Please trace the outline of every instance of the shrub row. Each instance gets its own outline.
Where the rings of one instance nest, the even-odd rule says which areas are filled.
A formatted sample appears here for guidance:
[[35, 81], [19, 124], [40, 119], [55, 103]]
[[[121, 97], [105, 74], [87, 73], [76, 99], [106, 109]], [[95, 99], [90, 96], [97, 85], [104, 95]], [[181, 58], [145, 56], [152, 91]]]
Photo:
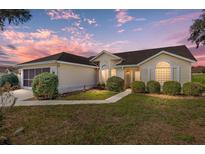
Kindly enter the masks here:
[[[147, 84], [147, 86], [145, 86], [145, 83], [141, 81], [135, 81], [131, 84], [132, 92], [135, 93], [145, 93], [146, 91], [150, 93], [160, 93], [160, 87], [161, 87], [159, 82], [155, 81], [149, 81]], [[202, 84], [193, 82], [188, 82], [183, 85], [182, 90], [184, 95], [193, 96], [198, 96], [202, 95], [203, 92], [205, 88]], [[179, 95], [181, 92], [181, 85], [179, 82], [175, 81], [167, 81], [166, 83], [165, 81], [162, 87], [163, 90], [161, 91], [165, 94], [170, 95]]]

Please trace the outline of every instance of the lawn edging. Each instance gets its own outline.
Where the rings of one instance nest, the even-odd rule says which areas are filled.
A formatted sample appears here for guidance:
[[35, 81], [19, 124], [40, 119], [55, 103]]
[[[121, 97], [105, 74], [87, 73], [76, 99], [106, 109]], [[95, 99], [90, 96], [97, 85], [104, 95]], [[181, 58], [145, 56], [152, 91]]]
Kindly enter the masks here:
[[103, 100], [40, 100], [24, 101], [17, 101], [15, 105], [13, 106], [38, 106], [55, 105], [66, 105], [83, 104], [103, 104], [114, 103], [118, 101], [124, 97], [132, 93], [131, 92], [131, 91], [132, 90], [128, 89], [124, 91], [115, 95], [110, 97], [110, 98]]

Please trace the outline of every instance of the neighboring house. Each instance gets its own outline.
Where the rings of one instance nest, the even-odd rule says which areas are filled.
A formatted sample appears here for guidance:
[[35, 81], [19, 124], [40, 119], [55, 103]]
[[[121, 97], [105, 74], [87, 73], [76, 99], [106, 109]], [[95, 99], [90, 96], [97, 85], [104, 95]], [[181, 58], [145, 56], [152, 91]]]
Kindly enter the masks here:
[[10, 66], [0, 66], [0, 76], [11, 73], [14, 72], [12, 73], [17, 73], [14, 67]]
[[162, 84], [166, 81], [173, 80], [178, 81], [182, 84], [186, 82], [191, 81], [191, 66], [196, 60], [186, 46], [174, 46], [172, 47], [168, 47], [135, 51], [116, 53], [111, 53], [107, 51], [103, 51], [93, 57], [88, 58], [71, 54], [64, 52], [53, 55], [35, 60], [24, 63], [18, 65], [21, 73], [21, 86], [25, 88], [31, 87], [31, 83], [34, 76], [42, 72], [50, 72], [58, 75], [59, 81], [59, 89], [60, 93], [77, 90], [85, 88], [89, 88], [94, 86], [98, 83], [106, 83], [107, 79], [112, 76], [118, 76], [124, 79], [125, 83], [125, 87], [129, 87], [129, 86], [133, 81], [138, 80], [144, 81], [145, 83], [150, 80], [157, 80]]

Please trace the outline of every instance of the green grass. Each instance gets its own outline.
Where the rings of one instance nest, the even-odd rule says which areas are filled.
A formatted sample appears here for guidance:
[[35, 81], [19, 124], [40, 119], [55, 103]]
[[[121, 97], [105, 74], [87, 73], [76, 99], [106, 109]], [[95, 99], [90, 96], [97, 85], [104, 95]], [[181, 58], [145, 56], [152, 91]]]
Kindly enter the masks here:
[[205, 73], [201, 74], [193, 74], [192, 77], [192, 81], [194, 82], [198, 82], [204, 85], [205, 85]]
[[65, 96], [60, 97], [57, 99], [70, 100], [103, 100], [108, 98], [118, 93], [106, 90], [102, 90], [92, 89], [91, 90], [85, 91], [74, 92]]
[[175, 136], [176, 140], [188, 142], [186, 143], [192, 143], [194, 139], [194, 137], [190, 135], [182, 134], [178, 134]]
[[[47, 106], [25, 107], [15, 107], [6, 116], [4, 121], [5, 125], [4, 129], [0, 131], [0, 135], [8, 136], [14, 144], [205, 144], [205, 99], [199, 99], [187, 100], [185, 99], [177, 100], [157, 98], [143, 95], [131, 94], [116, 103], [111, 104], [87, 105], [71, 105]], [[16, 136], [13, 135], [14, 131], [21, 126], [25, 127], [25, 132]]]

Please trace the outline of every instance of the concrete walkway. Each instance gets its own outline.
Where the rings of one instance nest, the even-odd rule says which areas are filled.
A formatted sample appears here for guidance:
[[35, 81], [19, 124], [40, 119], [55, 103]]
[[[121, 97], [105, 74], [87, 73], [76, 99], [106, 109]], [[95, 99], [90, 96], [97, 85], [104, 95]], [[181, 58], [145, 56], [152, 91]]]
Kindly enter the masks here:
[[126, 90], [125, 91], [115, 95], [105, 100], [45, 100], [39, 101], [41, 100], [33, 101], [29, 101], [17, 100], [16, 104], [14, 105], [17, 106], [38, 106], [55, 105], [65, 105], [82, 104], [105, 104], [114, 103], [126, 96], [130, 94], [132, 90], [128, 89]]
[[24, 89], [19, 89], [12, 91], [12, 93], [17, 99], [17, 101], [22, 101], [33, 97], [33, 95], [32, 90]]

